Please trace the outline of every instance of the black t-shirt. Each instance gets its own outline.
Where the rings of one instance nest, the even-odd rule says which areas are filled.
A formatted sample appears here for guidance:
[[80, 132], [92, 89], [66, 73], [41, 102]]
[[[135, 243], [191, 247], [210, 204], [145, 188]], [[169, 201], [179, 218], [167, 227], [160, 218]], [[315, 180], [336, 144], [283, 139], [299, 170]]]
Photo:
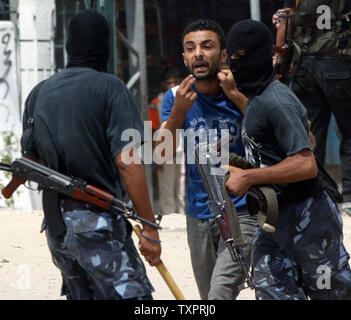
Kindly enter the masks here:
[[[119, 197], [124, 195], [122, 184], [115, 162], [115, 156], [119, 154], [125, 146], [133, 141], [138, 144], [138, 134], [126, 142], [121, 140], [122, 132], [135, 129], [134, 133], [140, 132], [139, 142], [143, 141], [142, 124], [136, 105], [130, 93], [122, 82], [114, 76], [86, 68], [69, 68], [63, 70], [44, 82], [41, 86], [35, 107], [34, 118], [34, 136], [37, 150], [47, 166], [64, 174], [81, 178], [89, 183], [105, 190]], [[35, 86], [27, 100], [23, 120], [24, 130], [27, 126], [28, 108], [33, 93], [38, 90]], [[35, 155], [36, 150], [31, 151]]]
[[308, 132], [308, 117], [306, 109], [290, 89], [275, 79], [262, 94], [249, 101], [246, 112], [243, 124], [243, 140], [245, 144], [246, 154], [249, 161], [257, 167], [264, 165], [273, 165], [281, 161], [287, 157], [295, 154], [304, 149], [312, 149], [309, 139]]
[[[292, 156], [305, 149], [313, 150], [312, 149], [308, 133], [308, 115], [306, 109], [290, 89], [277, 80], [275, 80], [268, 86], [262, 94], [249, 101], [243, 123], [242, 137], [245, 147], [246, 157], [249, 162], [256, 167], [260, 167], [271, 166], [283, 160], [288, 156]], [[285, 185], [276, 186], [279, 191], [284, 189]], [[300, 185], [295, 184], [297, 188]]]

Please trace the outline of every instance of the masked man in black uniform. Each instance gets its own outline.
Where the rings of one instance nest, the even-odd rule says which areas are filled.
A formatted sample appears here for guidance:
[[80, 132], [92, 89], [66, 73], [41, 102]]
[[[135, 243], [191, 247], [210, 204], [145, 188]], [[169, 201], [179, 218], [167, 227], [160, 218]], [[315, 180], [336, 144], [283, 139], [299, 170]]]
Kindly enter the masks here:
[[[344, 200], [342, 207], [342, 212], [351, 216], [351, 106], [351, 0], [287, 0], [284, 4], [289, 13], [295, 16], [291, 19], [289, 32], [293, 41], [292, 47], [294, 50], [292, 76], [292, 89], [307, 109], [309, 119], [312, 124], [311, 130], [316, 139], [316, 147], [314, 151], [317, 158], [324, 164], [326, 153], [326, 144], [331, 112], [334, 115], [340, 135], [340, 153], [342, 180], [342, 193]], [[278, 29], [276, 43], [278, 47], [283, 41], [286, 26], [285, 19], [281, 19]]]
[[[83, 11], [72, 18], [69, 24], [68, 39], [66, 46], [69, 59], [66, 68], [36, 86], [27, 98], [23, 121], [24, 131], [22, 142], [22, 151], [25, 156], [40, 159], [45, 165], [66, 175], [78, 177], [120, 198], [124, 196], [126, 189], [139, 215], [151, 221], [155, 220], [148, 194], [144, 170], [141, 162], [126, 164], [123, 157], [132, 153], [137, 157], [131, 146], [128, 151], [124, 148], [130, 141], [122, 141], [121, 136], [124, 130], [133, 128], [137, 132], [142, 132], [142, 124], [133, 98], [123, 83], [116, 77], [106, 73], [109, 51], [109, 29], [105, 18], [99, 13], [92, 11]], [[58, 195], [58, 214], [62, 219], [65, 230], [64, 234], [57, 229], [57, 225], [50, 225], [49, 220], [46, 230], [48, 244], [55, 264], [61, 272], [67, 299], [152, 299], [151, 293], [153, 289], [146, 275], [145, 268], [131, 238], [132, 226], [123, 216], [115, 217], [110, 213], [85, 202]], [[152, 266], [159, 264], [161, 250], [158, 232], [147, 225], [143, 225], [143, 236], [139, 244], [140, 251]], [[48, 200], [44, 190], [43, 199], [45, 216], [55, 214], [47, 207], [55, 205], [52, 200]]]
[[229, 191], [237, 195], [244, 195], [252, 185], [272, 185], [276, 192], [279, 204], [279, 212], [275, 232], [269, 232], [259, 229], [254, 238], [252, 256], [252, 265], [257, 299], [302, 300], [309, 299], [351, 299], [351, 271], [348, 263], [349, 255], [344, 248], [342, 240], [342, 221], [340, 211], [322, 182], [309, 139], [307, 111], [292, 91], [278, 80], [273, 80], [272, 54], [273, 40], [271, 33], [264, 24], [251, 20], [244, 20], [235, 24], [229, 31], [226, 45], [230, 66], [237, 85], [228, 90], [229, 73], [222, 81], [222, 87], [233, 100], [240, 99], [242, 92], [248, 97], [243, 125], [242, 135], [245, 146], [247, 159], [255, 168], [244, 170], [234, 167], [229, 167], [230, 177], [226, 184]]

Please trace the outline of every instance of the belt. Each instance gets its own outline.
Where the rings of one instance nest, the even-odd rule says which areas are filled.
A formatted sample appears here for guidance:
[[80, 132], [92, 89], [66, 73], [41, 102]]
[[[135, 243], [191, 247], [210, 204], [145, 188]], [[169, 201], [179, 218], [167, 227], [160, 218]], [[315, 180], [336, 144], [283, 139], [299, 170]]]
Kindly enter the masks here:
[[102, 209], [94, 205], [81, 200], [78, 200], [70, 198], [64, 197], [60, 197], [60, 199], [59, 201], [61, 206], [65, 211], [82, 210], [102, 211]]

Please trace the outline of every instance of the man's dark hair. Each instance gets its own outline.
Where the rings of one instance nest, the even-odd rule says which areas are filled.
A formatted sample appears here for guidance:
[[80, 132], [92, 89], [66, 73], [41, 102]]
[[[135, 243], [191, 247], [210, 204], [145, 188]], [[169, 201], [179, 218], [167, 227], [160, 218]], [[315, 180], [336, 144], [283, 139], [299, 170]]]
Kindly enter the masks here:
[[181, 40], [183, 45], [184, 38], [188, 33], [198, 31], [212, 31], [216, 33], [218, 37], [220, 42], [220, 46], [221, 50], [225, 49], [225, 34], [223, 30], [220, 25], [216, 22], [211, 20], [205, 19], [201, 19], [193, 22], [187, 25], [183, 31]]
[[182, 77], [181, 72], [176, 68], [172, 67], [170, 68], [165, 70], [165, 71], [162, 75], [162, 81], [165, 81], [173, 77], [176, 78], [180, 78]]

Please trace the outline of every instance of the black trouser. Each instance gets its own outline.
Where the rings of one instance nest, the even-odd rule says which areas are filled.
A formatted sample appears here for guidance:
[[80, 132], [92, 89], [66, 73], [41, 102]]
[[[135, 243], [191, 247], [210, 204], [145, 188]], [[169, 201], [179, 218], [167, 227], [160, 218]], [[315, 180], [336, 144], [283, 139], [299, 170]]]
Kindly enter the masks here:
[[341, 136], [340, 153], [342, 176], [342, 184], [344, 200], [351, 201], [351, 57], [344, 55], [309, 55], [301, 57], [300, 65], [294, 77], [292, 89], [307, 109], [312, 126], [311, 130], [315, 137], [317, 142], [315, 154], [324, 165], [325, 158], [326, 142], [331, 113], [333, 113], [340, 131]]

